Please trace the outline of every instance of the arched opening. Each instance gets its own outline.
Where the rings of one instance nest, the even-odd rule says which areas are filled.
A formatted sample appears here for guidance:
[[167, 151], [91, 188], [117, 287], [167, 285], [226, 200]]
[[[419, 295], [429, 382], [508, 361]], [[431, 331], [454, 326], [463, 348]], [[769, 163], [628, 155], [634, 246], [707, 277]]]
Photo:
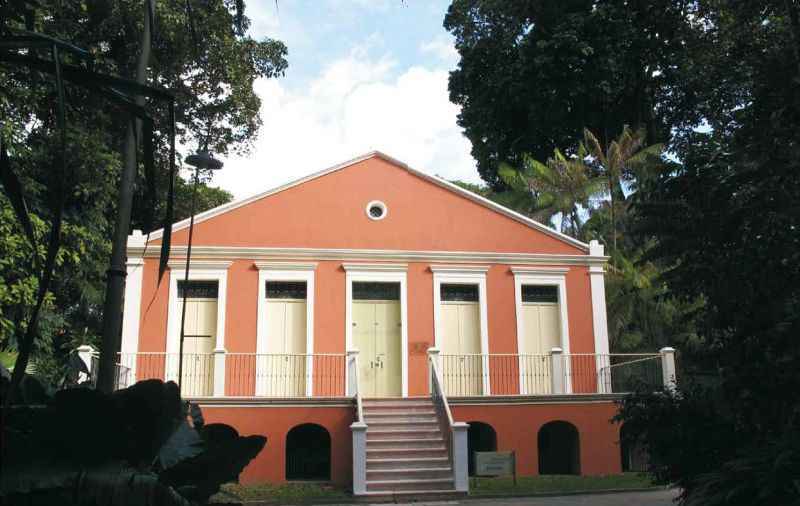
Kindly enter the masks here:
[[469, 476], [475, 476], [475, 452], [493, 452], [497, 450], [497, 444], [496, 433], [491, 425], [481, 422], [468, 422], [468, 454], [469, 458], [468, 462]]
[[291, 429], [286, 437], [286, 480], [316, 480], [325, 481], [330, 480], [331, 470], [331, 436], [325, 428], [315, 424], [302, 424]]
[[629, 430], [627, 430], [627, 426], [623, 425], [620, 430], [620, 443], [622, 470], [624, 472], [647, 472], [649, 465], [649, 456], [645, 444], [641, 437], [638, 437]]
[[570, 423], [562, 421], [554, 421], [543, 425], [539, 431], [538, 436], [539, 470], [539, 474], [543, 475], [550, 474], [580, 474], [579, 435], [575, 426]]

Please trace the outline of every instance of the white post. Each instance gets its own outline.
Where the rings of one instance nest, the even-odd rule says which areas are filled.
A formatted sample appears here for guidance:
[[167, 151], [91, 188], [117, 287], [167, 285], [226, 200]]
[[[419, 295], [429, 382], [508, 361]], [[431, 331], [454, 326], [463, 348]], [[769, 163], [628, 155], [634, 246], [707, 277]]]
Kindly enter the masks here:
[[214, 359], [213, 386], [213, 397], [225, 397], [225, 380], [226, 374], [225, 370], [226, 362], [226, 349], [215, 349], [213, 355]]
[[677, 384], [676, 380], [675, 357], [674, 359], [675, 349], [671, 347], [664, 347], [659, 351], [661, 356], [662, 366], [662, 378], [664, 387], [670, 390], [674, 390]]
[[362, 495], [366, 493], [366, 442], [367, 424], [363, 422], [353, 422], [350, 427], [352, 432], [353, 454], [353, 495]]
[[[427, 351], [429, 357], [431, 362], [435, 365], [438, 372], [442, 375], [441, 363], [441, 359], [440, 350], [435, 347], [430, 347]], [[431, 393], [433, 392], [433, 380], [430, 365], [426, 368], [428, 369], [429, 388]], [[443, 384], [441, 388], [444, 388]]]
[[347, 390], [346, 395], [351, 397], [355, 396], [358, 388], [357, 381], [357, 373], [359, 350], [349, 350], [346, 352], [347, 360]]
[[454, 422], [451, 427], [452, 431], [452, 446], [454, 479], [456, 492], [468, 492], [469, 488], [468, 473], [468, 424], [464, 422]]
[[96, 351], [91, 345], [86, 344], [79, 346], [76, 350], [78, 356], [84, 363], [86, 367], [89, 372], [88, 378], [85, 373], [80, 373], [78, 378], [79, 382], [87, 381], [91, 377], [92, 369], [92, 358]]
[[128, 249], [126, 265], [127, 275], [126, 279], [123, 306], [123, 319], [120, 352], [124, 360], [120, 360], [121, 364], [126, 365], [129, 369], [129, 384], [136, 383], [136, 354], [138, 350], [144, 263], [140, 250], [144, 249], [146, 245], [146, 236], [142, 234], [141, 230], [133, 230], [132, 234], [128, 236], [127, 245]]
[[563, 350], [557, 346], [551, 349], [550, 357], [551, 361], [551, 394], [562, 394], [566, 393], [565, 382], [565, 372], [563, 356]]

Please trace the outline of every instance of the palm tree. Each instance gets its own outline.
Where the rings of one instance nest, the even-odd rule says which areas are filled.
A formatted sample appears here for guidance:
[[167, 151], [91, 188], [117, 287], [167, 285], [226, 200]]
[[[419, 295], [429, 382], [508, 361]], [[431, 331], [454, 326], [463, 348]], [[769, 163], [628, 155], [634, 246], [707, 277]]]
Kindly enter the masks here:
[[651, 173], [657, 164], [664, 149], [664, 144], [656, 144], [642, 148], [645, 137], [644, 128], [634, 131], [625, 125], [621, 134], [604, 149], [595, 135], [589, 129], [584, 129], [584, 141], [581, 146], [591, 157], [599, 172], [604, 176], [610, 200], [610, 211], [613, 251], [617, 253], [617, 225], [615, 209], [619, 203], [626, 203], [626, 196], [622, 185], [624, 181], [632, 182], [640, 181]]
[[605, 187], [605, 181], [602, 176], [592, 174], [585, 162], [588, 153], [581, 144], [576, 155], [567, 157], [556, 148], [553, 157], [542, 163], [528, 155], [523, 155], [523, 167], [516, 169], [507, 164], [501, 164], [498, 173], [501, 178], [511, 190], [496, 196], [495, 200], [515, 208], [533, 218], [548, 223], [557, 214], [561, 214], [561, 231], [577, 237], [580, 235], [581, 222], [579, 215], [581, 207], [587, 208], [591, 197], [603, 191]]

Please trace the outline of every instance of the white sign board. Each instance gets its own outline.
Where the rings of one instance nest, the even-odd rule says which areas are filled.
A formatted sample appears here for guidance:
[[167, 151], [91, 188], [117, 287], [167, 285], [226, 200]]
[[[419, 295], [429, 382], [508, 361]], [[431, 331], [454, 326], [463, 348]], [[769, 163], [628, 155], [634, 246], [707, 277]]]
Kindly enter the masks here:
[[475, 472], [477, 476], [502, 476], [515, 475], [515, 456], [514, 452], [475, 452]]

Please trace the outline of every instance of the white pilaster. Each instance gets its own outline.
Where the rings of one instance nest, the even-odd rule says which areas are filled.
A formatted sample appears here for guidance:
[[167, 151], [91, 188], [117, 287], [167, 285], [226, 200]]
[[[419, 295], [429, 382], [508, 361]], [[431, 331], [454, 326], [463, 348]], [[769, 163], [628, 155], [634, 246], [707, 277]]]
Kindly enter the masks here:
[[226, 350], [218, 348], [214, 350], [214, 367], [213, 372], [214, 376], [213, 387], [213, 397], [225, 397], [225, 382], [226, 374], [225, 370], [226, 360]]
[[468, 473], [468, 424], [464, 422], [455, 422], [451, 425], [452, 433], [453, 466], [455, 489], [459, 492], [468, 492], [469, 488]]
[[362, 495], [366, 493], [366, 442], [367, 424], [363, 422], [353, 422], [350, 427], [352, 432], [353, 452], [353, 495]]
[[[594, 345], [596, 357], [597, 383], [597, 393], [611, 393], [611, 382], [609, 362], [609, 343], [605, 294], [604, 269], [603, 265], [590, 265], [589, 270], [592, 306], [592, 314], [594, 334]], [[604, 256], [604, 246], [594, 239], [589, 243], [591, 256]]]
[[[122, 356], [119, 362], [130, 368], [130, 384], [134, 383], [136, 379], [136, 354], [138, 350], [142, 289], [144, 260], [140, 257], [134, 257], [128, 256], [126, 263], [127, 272], [124, 297], [122, 333], [120, 352]], [[128, 236], [127, 244], [128, 248], [144, 248], [147, 239], [140, 230], [133, 230], [132, 234]]]

